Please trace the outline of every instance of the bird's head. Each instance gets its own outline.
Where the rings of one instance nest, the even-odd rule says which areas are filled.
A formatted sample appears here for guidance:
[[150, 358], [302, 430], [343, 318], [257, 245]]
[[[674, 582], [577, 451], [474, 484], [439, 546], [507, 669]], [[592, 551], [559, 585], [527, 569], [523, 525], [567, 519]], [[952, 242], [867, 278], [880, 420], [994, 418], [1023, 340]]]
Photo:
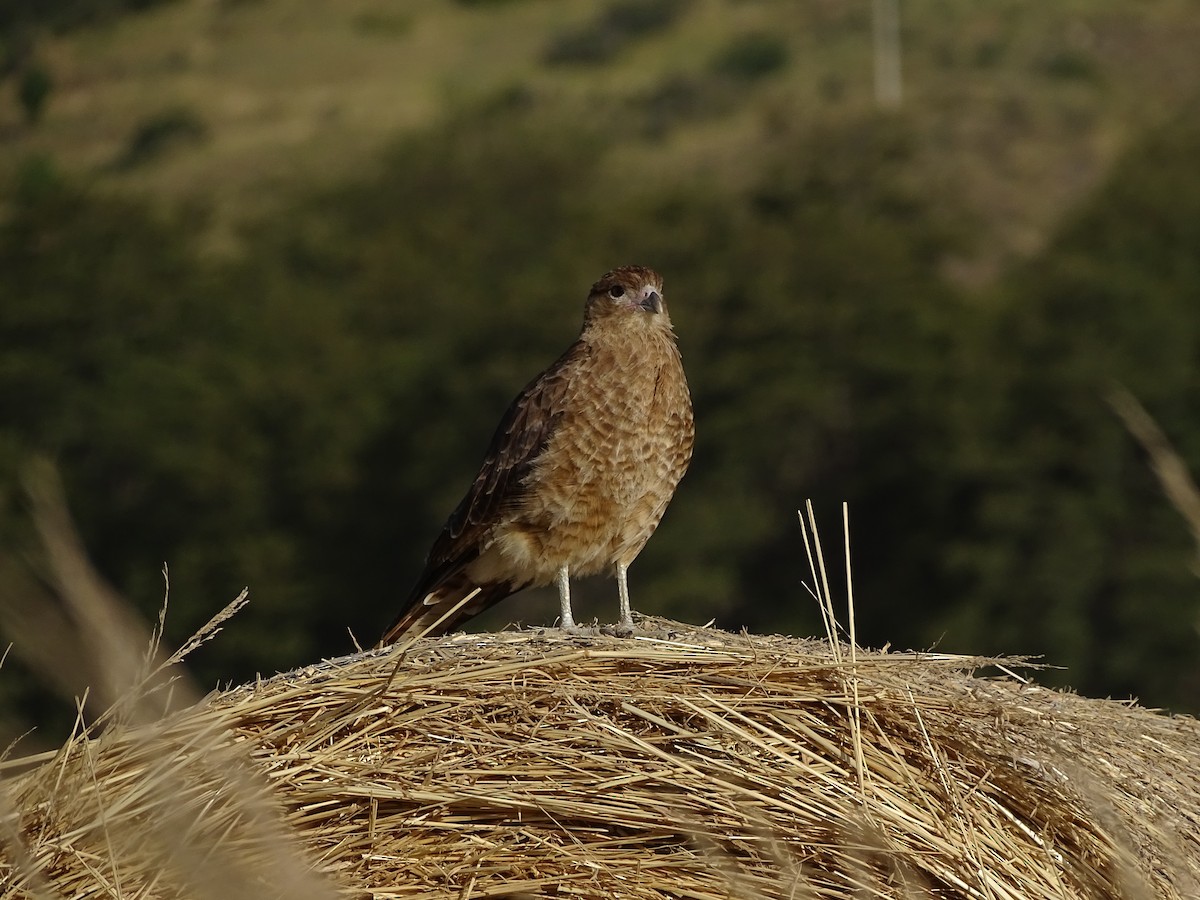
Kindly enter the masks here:
[[640, 266], [625, 266], [610, 271], [593, 284], [585, 308], [585, 325], [602, 321], [621, 321], [646, 327], [672, 328], [663, 296], [662, 277], [654, 270]]

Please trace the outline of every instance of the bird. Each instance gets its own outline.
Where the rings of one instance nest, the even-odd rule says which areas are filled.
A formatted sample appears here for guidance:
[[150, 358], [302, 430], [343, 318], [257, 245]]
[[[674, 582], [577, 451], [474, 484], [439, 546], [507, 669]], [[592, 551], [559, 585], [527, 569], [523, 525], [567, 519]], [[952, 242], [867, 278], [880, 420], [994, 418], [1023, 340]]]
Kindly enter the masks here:
[[609, 271], [593, 284], [586, 300], [581, 333], [565, 352], [521, 391], [501, 418], [474, 481], [432, 545], [422, 571], [400, 612], [379, 643], [384, 647], [409, 634], [431, 636], [442, 634], [521, 589], [556, 584], [560, 603], [559, 627], [580, 634], [571, 607], [570, 580], [610, 569], [618, 584], [619, 620], [612, 633], [626, 636], [634, 632], [626, 572], [656, 529], [691, 461], [695, 434], [691, 397], [658, 272], [633, 264]]

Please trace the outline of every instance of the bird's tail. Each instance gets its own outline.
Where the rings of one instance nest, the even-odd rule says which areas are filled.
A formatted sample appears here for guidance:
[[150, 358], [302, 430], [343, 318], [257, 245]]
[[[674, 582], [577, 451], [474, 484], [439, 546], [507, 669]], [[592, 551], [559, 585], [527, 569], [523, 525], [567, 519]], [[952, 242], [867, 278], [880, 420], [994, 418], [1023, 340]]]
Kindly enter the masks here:
[[506, 583], [475, 585], [455, 580], [441, 585], [422, 596], [413, 597], [405, 609], [385, 632], [379, 642], [380, 647], [392, 644], [404, 636], [429, 637], [441, 635], [471, 618], [490, 606], [513, 593], [513, 588]]

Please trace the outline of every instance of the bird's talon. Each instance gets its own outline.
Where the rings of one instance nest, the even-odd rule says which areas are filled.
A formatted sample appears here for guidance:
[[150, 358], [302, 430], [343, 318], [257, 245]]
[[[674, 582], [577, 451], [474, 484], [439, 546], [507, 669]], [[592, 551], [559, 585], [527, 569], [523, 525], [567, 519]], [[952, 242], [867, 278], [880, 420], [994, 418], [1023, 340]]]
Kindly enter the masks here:
[[635, 629], [632, 623], [616, 623], [611, 625], [602, 626], [600, 630], [603, 634], [611, 636], [625, 638], [633, 636]]

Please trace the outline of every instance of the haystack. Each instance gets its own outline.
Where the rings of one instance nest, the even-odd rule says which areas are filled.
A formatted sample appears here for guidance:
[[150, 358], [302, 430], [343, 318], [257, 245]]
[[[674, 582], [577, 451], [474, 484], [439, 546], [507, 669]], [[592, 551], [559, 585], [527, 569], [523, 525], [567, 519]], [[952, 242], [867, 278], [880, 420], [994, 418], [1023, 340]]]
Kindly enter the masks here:
[[1200, 898], [1200, 728], [1195, 720], [1045, 689], [1007, 673], [1005, 661], [931, 654], [875, 652], [790, 638], [740, 635], [649, 619], [635, 639], [566, 637], [553, 629], [452, 636], [330, 661], [210, 696], [194, 707], [152, 725], [110, 728], [98, 738], [79, 736], [39, 767], [5, 782], [3, 897], [184, 897], [567, 898], [1083, 898]]

